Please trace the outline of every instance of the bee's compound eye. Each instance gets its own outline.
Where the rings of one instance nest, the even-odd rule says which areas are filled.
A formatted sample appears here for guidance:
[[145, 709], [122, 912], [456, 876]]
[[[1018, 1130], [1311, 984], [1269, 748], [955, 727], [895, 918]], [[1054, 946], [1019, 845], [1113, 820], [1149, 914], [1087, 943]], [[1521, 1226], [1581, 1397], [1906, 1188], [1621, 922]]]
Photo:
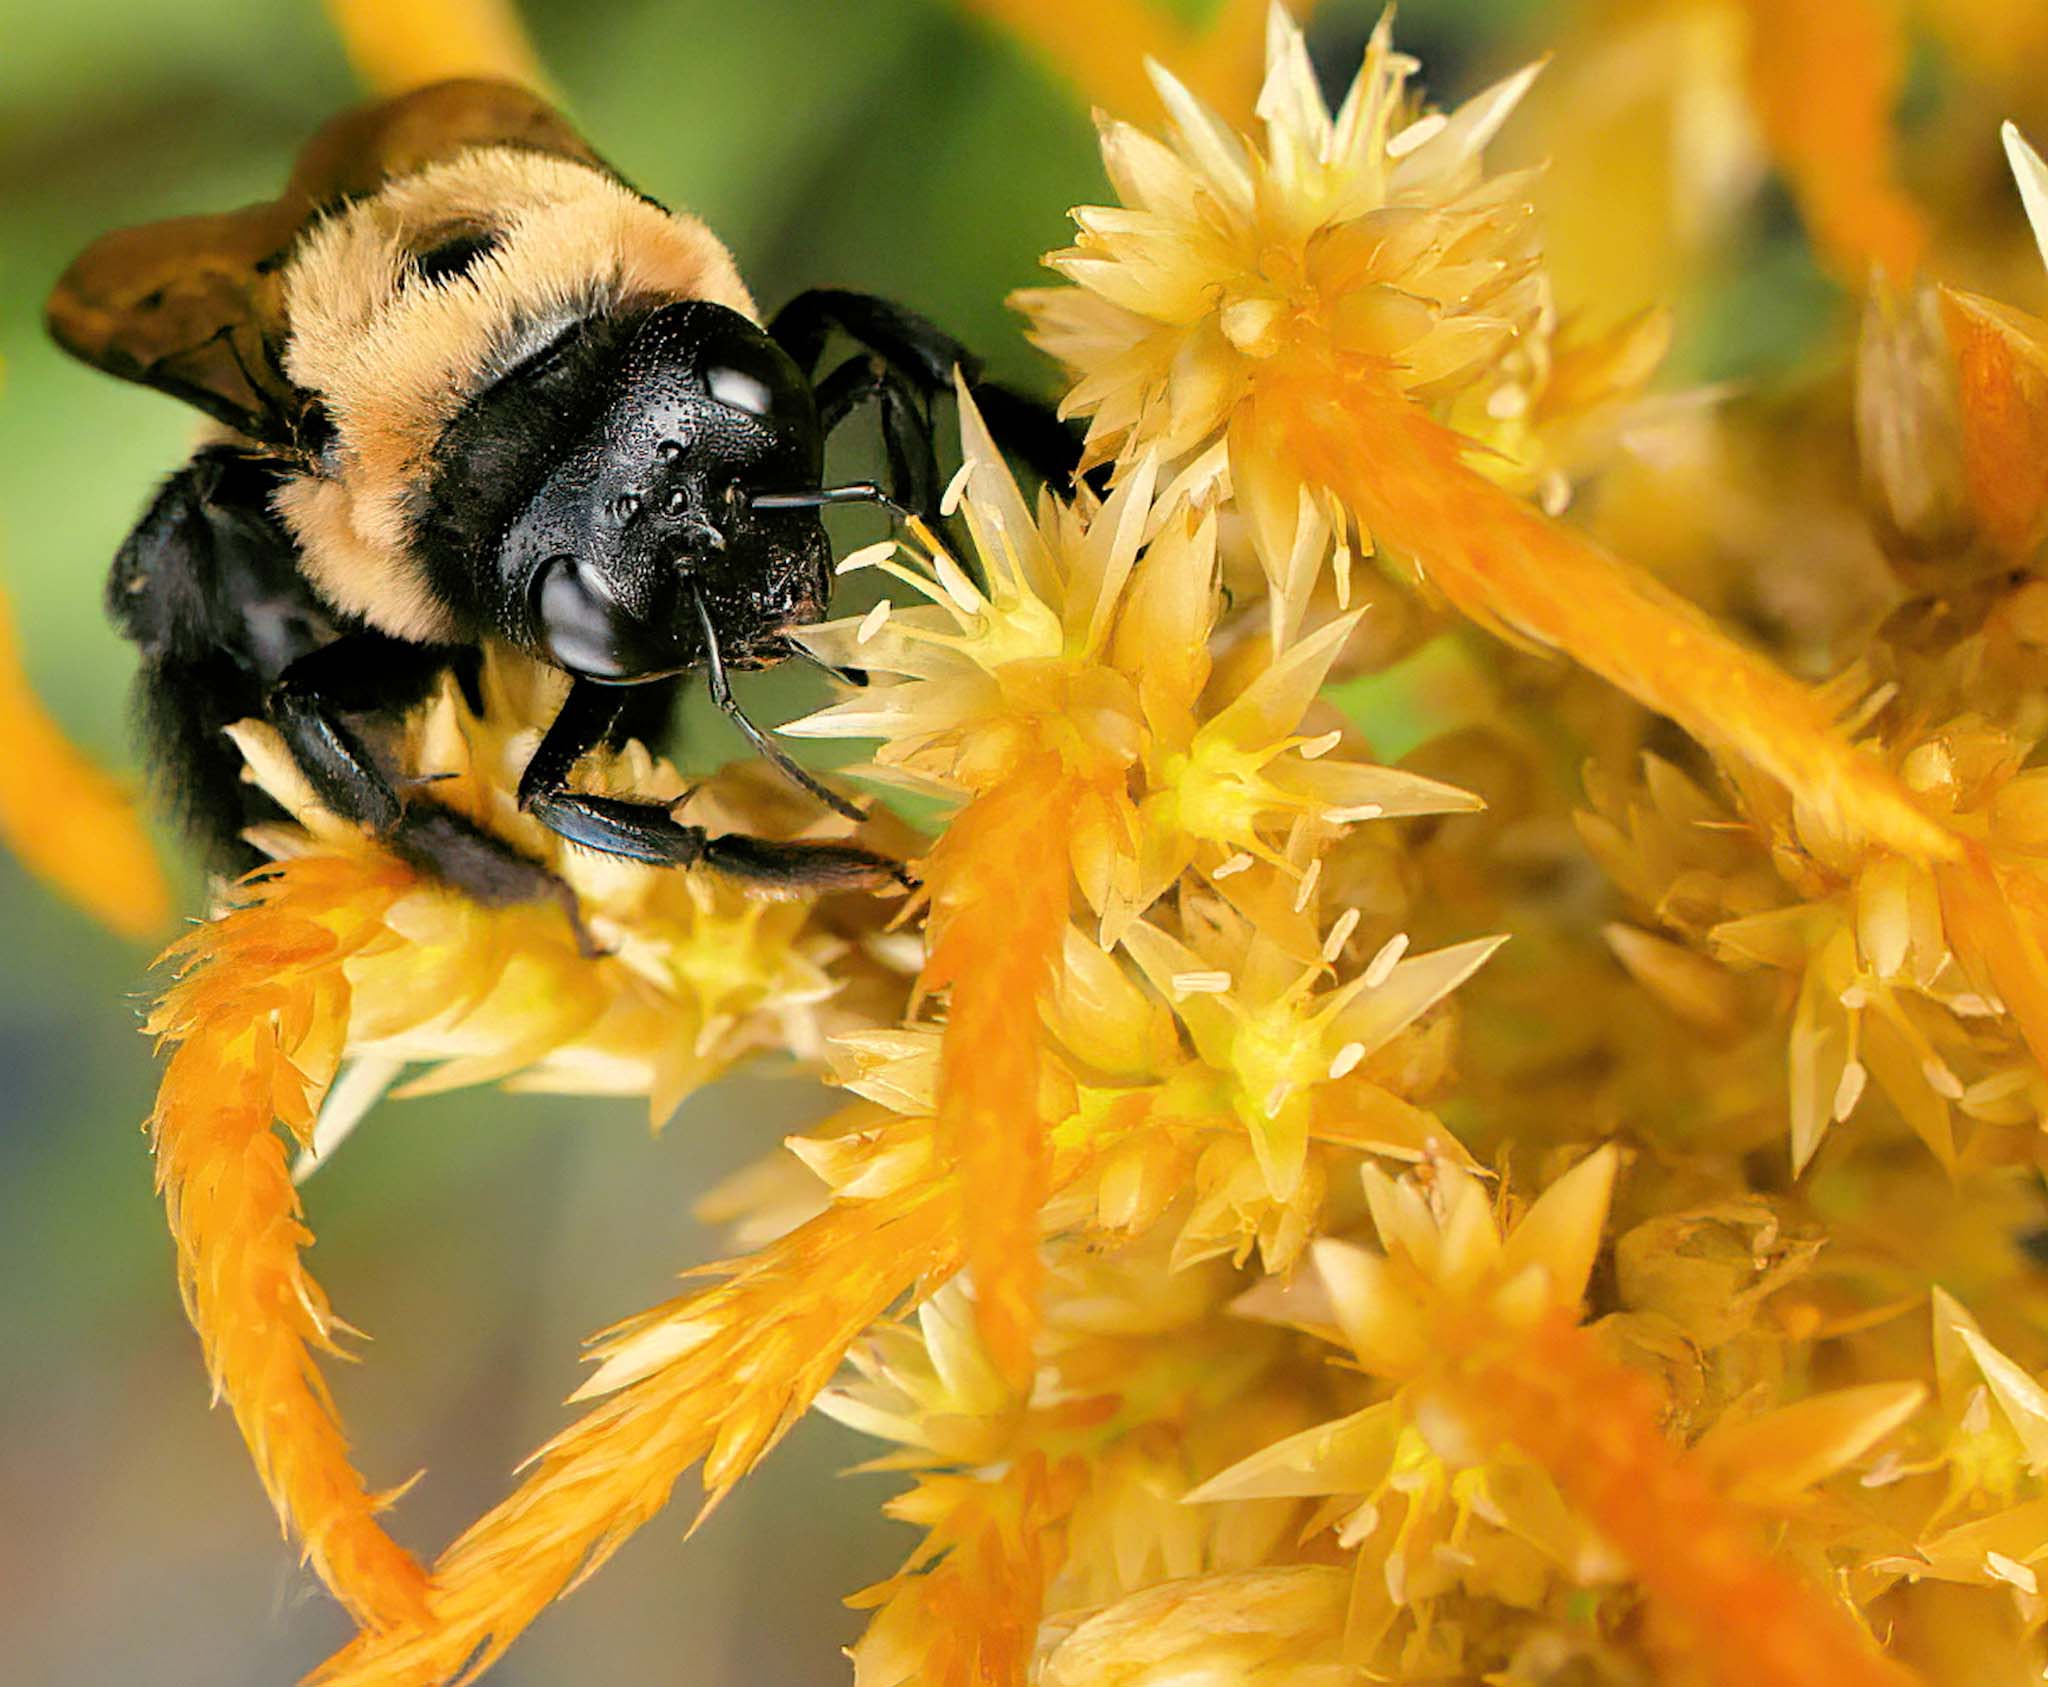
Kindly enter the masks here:
[[740, 321], [715, 334], [701, 350], [701, 369], [706, 391], [719, 404], [756, 417], [771, 419], [800, 415], [809, 403], [809, 385], [787, 353], [760, 330]]
[[531, 591], [531, 611], [538, 642], [555, 664], [573, 673], [597, 679], [623, 679], [644, 672], [643, 637], [635, 620], [570, 555], [548, 559], [535, 575]]

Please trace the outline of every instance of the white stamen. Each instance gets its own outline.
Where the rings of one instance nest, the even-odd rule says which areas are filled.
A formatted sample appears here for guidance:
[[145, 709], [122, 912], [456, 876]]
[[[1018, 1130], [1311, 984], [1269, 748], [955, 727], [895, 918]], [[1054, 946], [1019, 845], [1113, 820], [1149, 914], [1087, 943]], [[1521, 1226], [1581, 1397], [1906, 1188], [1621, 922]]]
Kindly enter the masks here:
[[1360, 921], [1360, 911], [1354, 908], [1345, 910], [1333, 925], [1321, 949], [1322, 958], [1329, 963], [1334, 963], [1343, 950]]
[[1313, 761], [1325, 755], [1339, 744], [1342, 738], [1342, 729], [1334, 729], [1320, 736], [1309, 740], [1299, 746], [1299, 753], [1303, 759]]
[[1930, 1056], [1922, 1062], [1921, 1069], [1923, 1077], [1933, 1091], [1948, 1100], [1959, 1100], [1964, 1093], [1964, 1087], [1958, 1077], [1938, 1057]]
[[1859, 1061], [1850, 1061], [1844, 1067], [1832, 1103], [1832, 1117], [1838, 1122], [1844, 1122], [1849, 1118], [1863, 1095], [1868, 1076], [1867, 1070]]
[[1859, 1012], [1869, 1005], [1869, 995], [1861, 983], [1852, 983], [1839, 993], [1838, 1000], [1841, 1006], [1849, 1012]]
[[1379, 819], [1386, 813], [1383, 805], [1376, 803], [1366, 803], [1348, 807], [1335, 808], [1327, 811], [1325, 818], [1332, 823], [1339, 824]]
[[1176, 1000], [1192, 995], [1228, 993], [1232, 984], [1231, 974], [1227, 971], [1193, 971], [1172, 974], [1169, 983]]
[[1409, 947], [1410, 939], [1408, 933], [1402, 932], [1389, 939], [1374, 955], [1364, 972], [1364, 981], [1369, 988], [1378, 988], [1385, 983]]
[[855, 642], [857, 646], [866, 646], [888, 620], [892, 607], [891, 600], [884, 598], [876, 602], [863, 618], [856, 632]]
[[885, 540], [861, 548], [849, 554], [836, 564], [835, 573], [842, 576], [877, 564], [890, 558], [898, 548], [894, 540]]
[[1985, 1557], [1986, 1572], [1995, 1578], [2009, 1583], [2030, 1596], [2039, 1593], [2037, 1574], [2031, 1567], [1997, 1551], [1987, 1551]]
[[954, 604], [964, 613], [971, 616], [978, 616], [985, 607], [983, 598], [958, 565], [943, 549], [933, 556], [934, 572], [940, 584]]
[[1327, 1072], [1331, 1080], [1339, 1080], [1346, 1076], [1358, 1066], [1366, 1054], [1365, 1044], [1353, 1040], [1341, 1047], [1331, 1062]]
[[1242, 850], [1230, 856], [1215, 869], [1211, 876], [1212, 880], [1219, 881], [1248, 870], [1255, 865], [1254, 857]]
[[962, 463], [947, 485], [940, 499], [939, 510], [942, 516], [951, 518], [957, 511], [977, 465], [971, 458]]
[[1293, 1086], [1290, 1081], [1284, 1080], [1275, 1085], [1264, 1100], [1263, 1110], [1268, 1120], [1276, 1118], [1290, 1096]]
[[1389, 138], [1385, 147], [1386, 156], [1391, 159], [1398, 159], [1413, 153], [1448, 128], [1448, 116], [1440, 111], [1424, 116]]
[[1963, 992], [1949, 998], [1947, 1004], [1951, 1012], [1960, 1017], [1997, 1017], [2002, 1010], [1988, 998], [1980, 994]]
[[1321, 859], [1316, 859], [1304, 874], [1297, 889], [1293, 904], [1294, 911], [1298, 913], [1304, 911], [1314, 895], [1320, 876], [1322, 865]]
[[1514, 420], [1526, 414], [1530, 401], [1528, 390], [1519, 383], [1509, 382], [1496, 387], [1487, 397], [1484, 407], [1488, 416], [1496, 420]]
[[1545, 514], [1553, 518], [1561, 517], [1572, 502], [1573, 488], [1569, 477], [1560, 471], [1553, 471], [1542, 478], [1538, 491], [1539, 503]]

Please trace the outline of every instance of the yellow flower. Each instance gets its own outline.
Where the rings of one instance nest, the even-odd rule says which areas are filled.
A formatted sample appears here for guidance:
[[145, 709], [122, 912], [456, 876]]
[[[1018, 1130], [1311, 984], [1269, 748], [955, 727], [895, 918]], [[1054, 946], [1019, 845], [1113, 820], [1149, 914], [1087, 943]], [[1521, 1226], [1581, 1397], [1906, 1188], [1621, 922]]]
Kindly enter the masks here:
[[[1265, 1300], [1272, 1313], [1333, 1332], [1370, 1376], [1398, 1385], [1392, 1397], [1279, 1442], [1215, 1477], [1190, 1497], [1194, 1502], [1329, 1496], [1316, 1519], [1358, 1556], [1346, 1623], [1347, 1655], [1380, 1670], [1408, 1671], [1424, 1661], [1433, 1604], [1455, 1592], [1539, 1608], [1559, 1576], [1582, 1585], [1614, 1582], [1622, 1569], [1589, 1529], [1570, 1514], [1542, 1472], [1522, 1462], [1496, 1463], [1471, 1445], [1461, 1425], [1407, 1385], [1433, 1377], [1441, 1365], [1447, 1320], [1478, 1304], [1515, 1325], [1533, 1324], [1552, 1310], [1576, 1310], [1598, 1251], [1617, 1155], [1604, 1147], [1559, 1179], [1504, 1233], [1476, 1177], [1450, 1164], [1427, 1167], [1427, 1179], [1393, 1179], [1369, 1165], [1364, 1172], [1366, 1197], [1384, 1253], [1326, 1239], [1314, 1247], [1321, 1292]], [[1416, 1627], [1396, 1635], [1404, 1616]]]
[[[1220, 444], [1258, 369], [1309, 323], [1333, 344], [1384, 367], [1401, 393], [1445, 403], [1479, 382], [1497, 383], [1499, 361], [1515, 341], [1547, 332], [1550, 314], [1525, 178], [1485, 179], [1480, 156], [1535, 76], [1531, 66], [1449, 113], [1425, 113], [1406, 88], [1417, 62], [1392, 48], [1390, 14], [1374, 33], [1357, 79], [1334, 118], [1322, 97], [1301, 33], [1275, 5], [1269, 26], [1267, 79], [1258, 103], [1265, 144], [1249, 146], [1162, 68], [1153, 73], [1170, 122], [1164, 143], [1123, 122], [1104, 122], [1102, 156], [1123, 206], [1079, 209], [1077, 245], [1047, 260], [1076, 288], [1023, 291], [1014, 300], [1033, 320], [1032, 338], [1077, 373], [1065, 409], [1090, 418], [1088, 460], [1133, 463], [1152, 453], [1176, 465]], [[1303, 556], [1313, 570], [1330, 541], [1330, 513], [1284, 465], [1230, 441], [1231, 485], [1273, 589], [1276, 643], [1292, 637], [1305, 593]]]
[[[1731, 968], [1775, 970], [1796, 979], [1789, 1027], [1789, 1116], [1794, 1170], [1806, 1167], [1833, 1124], [1853, 1116], [1873, 1080], [1906, 1123], [1946, 1165], [1956, 1162], [1955, 1116], [2004, 1123], [2031, 1083], [2025, 1029], [1992, 987], [1973, 924], [1959, 924], [1956, 880], [1869, 844], [1755, 778], [1731, 777], [1736, 818], [1676, 768], [1651, 756], [1638, 795], [1625, 796], [1596, 772], [1587, 781], [1596, 811], [1579, 819], [1583, 838], [1636, 905]], [[2015, 873], [2028, 871], [2045, 784], [2038, 773], [2020, 771], [2029, 746], [1981, 719], [1963, 716], [1931, 732], [1907, 715], [1914, 737], [1869, 746], [1895, 766], [1926, 810], [1985, 843]], [[1621, 947], [1639, 976], [1682, 1004], [1716, 988], [1710, 976], [1682, 981], [1633, 935]], [[1841, 684], [1845, 693], [1859, 683], [1854, 671]]]
[[[1481, 966], [1505, 939], [1479, 939], [1421, 956], [1404, 957], [1405, 944], [1395, 938], [1359, 972], [1325, 989], [1355, 917], [1323, 938], [1308, 918], [1275, 911], [1259, 920], [1225, 902], [1206, 900], [1184, 906], [1182, 938], [1142, 921], [1124, 935], [1124, 948], [1186, 1029], [1214, 1094], [1209, 1106], [1238, 1122], [1252, 1145], [1268, 1194], [1284, 1202], [1294, 1191], [1302, 1174], [1320, 1091], [1361, 1072], [1367, 1083], [1388, 1070], [1374, 1064], [1397, 1038]], [[1200, 1080], [1190, 1074], [1174, 1105], [1192, 1107]]]

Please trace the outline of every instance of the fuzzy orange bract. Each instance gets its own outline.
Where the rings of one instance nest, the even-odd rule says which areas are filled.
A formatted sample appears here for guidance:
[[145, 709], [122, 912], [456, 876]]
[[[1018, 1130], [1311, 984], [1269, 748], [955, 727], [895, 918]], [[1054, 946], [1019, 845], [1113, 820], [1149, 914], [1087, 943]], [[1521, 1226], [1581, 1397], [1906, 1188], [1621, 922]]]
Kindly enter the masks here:
[[[532, 1474], [440, 1555], [422, 1624], [359, 1639], [317, 1672], [318, 1687], [428, 1687], [472, 1677], [493, 1663], [547, 1604], [593, 1572], [665, 1505], [676, 1482], [700, 1460], [707, 1511], [788, 1431], [834, 1374], [851, 1343], [903, 1295], [956, 1269], [955, 1203], [942, 1180], [868, 1202], [844, 1201], [746, 1260], [709, 1270], [726, 1273], [725, 1281], [604, 1332], [595, 1355], [609, 1365], [624, 1360], [632, 1378], [534, 1456]], [[647, 1354], [646, 1369], [633, 1363], [633, 1351]]]
[[1022, 1458], [998, 1483], [983, 1483], [967, 1475], [929, 1477], [917, 1493], [920, 1517], [935, 1496], [955, 1501], [900, 1573], [847, 1599], [856, 1610], [885, 1607], [907, 1590], [909, 1600], [877, 1621], [854, 1654], [856, 1687], [1024, 1687], [1030, 1677], [1046, 1583], [1059, 1566], [1062, 1522], [1083, 1482], [1078, 1468], [1051, 1466], [1041, 1453]]
[[930, 953], [923, 980], [927, 989], [951, 989], [940, 1067], [939, 1124], [943, 1149], [958, 1165], [967, 1259], [976, 1284], [980, 1327], [1000, 1367], [1019, 1388], [1028, 1380], [1037, 1321], [1039, 1214], [1047, 1189], [1048, 1151], [1039, 1109], [1039, 999], [1051, 975], [1068, 917], [1068, 825], [1076, 795], [1055, 757], [1031, 758], [960, 813], [926, 866], [932, 902]]
[[1802, 801], [1914, 859], [1951, 859], [1960, 847], [1913, 804], [1888, 772], [1853, 749], [1812, 692], [1734, 640], [1666, 587], [1485, 479], [1463, 461], [1470, 444], [1403, 399], [1383, 371], [1364, 361], [1344, 361], [1312, 342], [1273, 366], [1247, 403], [1242, 425], [1252, 451], [1284, 456], [1347, 502], [1365, 529], [1406, 557], [1461, 610], [1491, 628], [1556, 648], [1717, 749], [1735, 752], [1784, 782]]
[[388, 934], [381, 917], [411, 881], [401, 870], [318, 860], [280, 868], [241, 886], [242, 904], [187, 935], [164, 958], [180, 970], [147, 1026], [172, 1050], [149, 1126], [188, 1313], [201, 1338], [217, 1395], [229, 1403], [280, 1517], [298, 1534], [313, 1568], [360, 1623], [378, 1631], [425, 1615], [426, 1574], [376, 1521], [381, 1502], [353, 1467], [316, 1355], [340, 1355], [339, 1337], [347, 1331], [300, 1260], [312, 1237], [304, 1223], [279, 1124], [303, 1147], [342, 1051], [351, 1003], [344, 963]]
[[1972, 505], [1985, 538], [2001, 556], [2024, 562], [2048, 532], [2048, 325], [1975, 295], [1944, 288], [1942, 295], [1943, 319], [1953, 346], [1959, 380], [1963, 461]]
[[1474, 1356], [1447, 1384], [1461, 1411], [1489, 1434], [1535, 1458], [1569, 1498], [1623, 1554], [1657, 1610], [1661, 1650], [1704, 1662], [1709, 1680], [1732, 1687], [1911, 1687], [1912, 1673], [1880, 1657], [1840, 1608], [1771, 1560], [1753, 1524], [1724, 1498], [1661, 1429], [1657, 1387], [1644, 1372], [1612, 1362], [1569, 1312], [1552, 1312], [1528, 1330], [1462, 1330], [1456, 1343]]

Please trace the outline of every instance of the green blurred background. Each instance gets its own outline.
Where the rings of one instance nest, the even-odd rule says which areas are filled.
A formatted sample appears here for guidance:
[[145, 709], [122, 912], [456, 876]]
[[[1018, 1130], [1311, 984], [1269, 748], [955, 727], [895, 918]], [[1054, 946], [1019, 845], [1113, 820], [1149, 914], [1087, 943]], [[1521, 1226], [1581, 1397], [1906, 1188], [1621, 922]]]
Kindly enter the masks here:
[[[154, 1071], [137, 1023], [147, 956], [105, 935], [0, 860], [0, 1521], [0, 1681], [221, 1687], [291, 1682], [344, 1638], [345, 1622], [281, 1543], [229, 1417], [209, 1410], [197, 1347], [181, 1316], [141, 1136]], [[765, 305], [816, 282], [872, 289], [929, 311], [1018, 380], [1047, 381], [1000, 302], [1066, 234], [1065, 208], [1102, 195], [1092, 130], [1081, 99], [1011, 42], [939, 0], [536, 0], [526, 9], [543, 61], [585, 132], [648, 192], [704, 214], [733, 247]], [[513, 1464], [560, 1423], [581, 1336], [669, 1293], [672, 1273], [715, 1252], [718, 1240], [688, 1215], [693, 1196], [823, 1109], [811, 1086], [767, 1071], [700, 1093], [653, 1142], [636, 1105], [474, 1095], [386, 1106], [309, 1189], [317, 1272], [345, 1316], [377, 1337], [337, 1390], [374, 1480], [429, 1472], [396, 1514], [400, 1535], [427, 1553], [503, 1491]], [[362, 93], [314, 0], [79, 0], [10, 10], [0, 53], [0, 577], [16, 601], [33, 679], [67, 729], [106, 762], [131, 764], [123, 721], [131, 660], [98, 613], [105, 566], [147, 492], [187, 449], [193, 422], [172, 403], [66, 363], [40, 338], [39, 301], [66, 258], [105, 227], [270, 197], [309, 128]], [[835, 1474], [874, 1449], [822, 1420], [803, 1428], [687, 1547], [686, 1502], [536, 1628], [492, 1677], [507, 1687], [575, 1681], [833, 1682], [859, 1623], [840, 1596], [893, 1570], [911, 1536], [876, 1516], [884, 1484]], [[1400, 31], [1440, 100], [1462, 96], [1511, 61], [1563, 7], [1481, 0], [1405, 0]], [[1737, 365], [1793, 333], [1821, 283], [1765, 223], [1754, 237], [1781, 258], [1768, 311], [1745, 307], [1740, 341], [1695, 361]], [[1348, 74], [1377, 5], [1330, 3], [1314, 26], [1319, 50]], [[694, 737], [683, 759], [715, 762], [721, 744]]]

